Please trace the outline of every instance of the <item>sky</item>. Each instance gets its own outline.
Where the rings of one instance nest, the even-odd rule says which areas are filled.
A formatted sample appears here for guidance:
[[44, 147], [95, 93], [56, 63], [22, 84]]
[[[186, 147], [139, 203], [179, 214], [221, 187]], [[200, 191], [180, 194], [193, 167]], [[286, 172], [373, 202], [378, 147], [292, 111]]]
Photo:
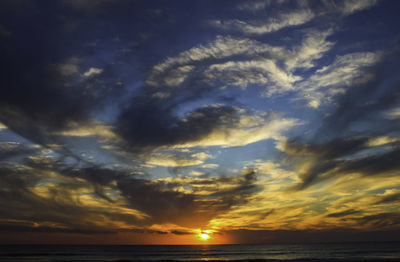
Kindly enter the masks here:
[[129, 0], [6, 0], [0, 2], [0, 244], [192, 244], [289, 243], [388, 240], [400, 240], [400, 31], [400, 2], [385, 0], [310, 1], [266, 0]]

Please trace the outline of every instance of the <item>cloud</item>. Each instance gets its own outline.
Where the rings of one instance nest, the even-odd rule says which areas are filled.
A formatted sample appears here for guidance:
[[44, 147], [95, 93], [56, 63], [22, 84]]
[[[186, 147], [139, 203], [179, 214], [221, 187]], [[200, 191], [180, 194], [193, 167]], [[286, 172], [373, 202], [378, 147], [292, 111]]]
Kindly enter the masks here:
[[[330, 102], [334, 96], [345, 91], [342, 87], [333, 86], [325, 90], [320, 90], [328, 80], [337, 78], [332, 75], [318, 71], [320, 78], [316, 75], [306, 78], [292, 73], [299, 69], [309, 69], [315, 66], [315, 61], [319, 59], [333, 47], [333, 42], [327, 41], [327, 37], [333, 34], [333, 29], [326, 30], [308, 30], [304, 35], [301, 43], [289, 49], [282, 46], [273, 46], [253, 40], [245, 38], [222, 37], [218, 36], [216, 40], [207, 44], [194, 47], [169, 58], [152, 68], [146, 83], [153, 87], [183, 87], [201, 90], [206, 93], [212, 88], [218, 87], [223, 90], [227, 87], [238, 86], [244, 89], [252, 85], [265, 87], [264, 96], [270, 96], [294, 91], [299, 93], [299, 99], [306, 99], [311, 107], [318, 107], [323, 102]], [[153, 97], [162, 99], [169, 98], [179, 91], [172, 89], [167, 91], [156, 88], [153, 92]], [[353, 66], [358, 63], [360, 68], [370, 65], [377, 60], [370, 57], [365, 57], [354, 62]], [[343, 62], [336, 62], [330, 67], [343, 68]], [[352, 61], [356, 55], [338, 60]], [[322, 69], [329, 71], [326, 67]]]
[[[78, 172], [83, 174], [82, 178], [69, 176], [69, 171], [65, 170], [61, 173], [55, 168], [58, 166], [46, 167], [45, 165], [25, 166], [6, 165], [2, 164], [0, 170], [0, 184], [3, 189], [0, 191], [3, 201], [1, 211], [3, 215], [2, 224], [19, 227], [21, 223], [27, 223], [31, 229], [37, 227], [44, 230], [53, 231], [64, 230], [72, 232], [91, 232], [114, 231], [137, 224], [142, 224], [142, 214], [132, 209], [124, 209], [120, 202], [113, 201], [111, 206], [109, 199], [101, 195], [104, 191], [98, 191], [91, 182], [103, 183], [106, 181], [99, 181], [102, 170], [97, 170], [96, 181], [89, 178], [94, 178], [89, 171], [83, 169]], [[20, 230], [27, 231], [26, 227]], [[29, 222], [33, 220], [35, 224]]]
[[25, 156], [39, 151], [38, 147], [30, 146], [26, 145], [15, 142], [0, 142], [0, 161], [8, 160], [11, 159], [15, 157]]
[[303, 68], [311, 68], [315, 66], [314, 61], [319, 59], [328, 51], [333, 47], [334, 43], [326, 40], [333, 33], [333, 29], [329, 29], [324, 31], [318, 30], [312, 30], [306, 33], [303, 40], [300, 45], [296, 46], [293, 51], [289, 51], [288, 57], [285, 62], [287, 70], [292, 71], [296, 69]]
[[[263, 95], [269, 96], [295, 91], [305, 93], [307, 88], [314, 85], [311, 80], [292, 73], [299, 69], [308, 69], [314, 67], [315, 60], [319, 59], [332, 48], [334, 43], [326, 40], [333, 32], [332, 28], [327, 30], [308, 30], [304, 35], [301, 43], [289, 49], [282, 46], [274, 46], [246, 38], [238, 38], [218, 36], [216, 40], [204, 45], [194, 47], [166, 59], [161, 63], [153, 67], [146, 82], [151, 87], [164, 87], [163, 90], [154, 89], [153, 97], [163, 99], [175, 94], [178, 90], [170, 89], [166, 92], [165, 87], [185, 87], [194, 89], [200, 85], [203, 92], [209, 92], [209, 89], [217, 87], [223, 89], [227, 87], [238, 86], [244, 89], [251, 85], [266, 87]], [[338, 94], [332, 87], [331, 96]], [[324, 97], [321, 91], [320, 97]]]
[[215, 129], [206, 136], [196, 141], [188, 141], [188, 142], [175, 145], [174, 147], [195, 147], [220, 146], [225, 147], [242, 146], [246, 145], [267, 139], [272, 139], [279, 140], [283, 135], [283, 133], [302, 123], [295, 119], [276, 119], [273, 116], [264, 123], [246, 126], [239, 126], [236, 128], [230, 128], [220, 127]]
[[161, 72], [173, 66], [178, 65], [182, 65], [194, 62], [203, 61], [210, 58], [215, 59], [219, 59], [229, 57], [234, 55], [247, 54], [252, 54], [269, 51], [268, 49], [270, 46], [265, 44], [261, 44], [260, 42], [246, 38], [242, 39], [234, 38], [230, 36], [217, 36], [216, 40], [205, 45], [200, 45], [189, 49], [189, 50], [181, 52], [177, 56], [168, 58], [163, 62], [153, 67], [153, 70]]
[[257, 0], [259, 1], [249, 1], [245, 3], [240, 4], [237, 8], [240, 10], [251, 11], [256, 11], [263, 10], [263, 9], [271, 4], [271, 1], [269, 0], [261, 0], [263, 1]]
[[379, 199], [375, 204], [392, 204], [398, 203], [398, 202], [400, 199], [400, 192], [397, 190], [386, 190], [384, 194], [381, 195]]
[[[258, 161], [256, 166], [258, 174], [256, 185], [262, 185], [262, 190], [252, 195], [247, 204], [217, 217], [210, 221], [210, 225], [220, 230], [244, 228], [258, 230], [265, 229], [276, 230], [280, 229], [290, 231], [296, 229], [325, 231], [331, 229], [361, 230], [365, 231], [378, 229], [366, 223], [360, 223], [360, 217], [385, 212], [394, 207], [395, 203], [389, 201], [385, 204], [376, 204], [385, 197], [381, 194], [375, 195], [371, 193], [391, 188], [395, 188], [399, 185], [395, 174], [391, 176], [374, 174], [365, 176], [351, 173], [329, 177], [323, 177], [312, 185], [306, 187], [299, 191], [288, 190], [292, 186], [299, 184], [296, 178], [299, 168], [295, 167], [293, 171], [287, 167], [285, 161], [278, 161], [274, 163], [264, 163]], [[396, 197], [396, 191], [387, 190], [386, 196], [393, 195], [394, 200]], [[268, 214], [266, 218], [261, 215]], [[347, 151], [343, 149], [337, 152]]]
[[[383, 113], [398, 103], [398, 92], [396, 88], [398, 80], [391, 68], [397, 67], [398, 50], [394, 50], [381, 57], [378, 62], [363, 75], [371, 74], [372, 76], [358, 83], [337, 101], [338, 107], [333, 113], [325, 118], [321, 127], [314, 134], [315, 139], [308, 143], [299, 139], [288, 140], [282, 149], [297, 167], [301, 182], [296, 189], [304, 189], [316, 184], [343, 176], [354, 174], [364, 177], [374, 176], [379, 177], [390, 177], [395, 176], [400, 167], [394, 159], [398, 159], [399, 151], [396, 145], [398, 139], [390, 139], [390, 137], [398, 137], [396, 121], [381, 117]], [[348, 61], [350, 57], [354, 57], [357, 65], [351, 69], [356, 71], [359, 64], [367, 65], [376, 60], [376, 56], [363, 53], [352, 56], [336, 59], [340, 61]], [[391, 84], [386, 84], [387, 79], [392, 79]]]
[[379, 136], [381, 137], [376, 137], [369, 140], [368, 142], [368, 146], [373, 147], [375, 147], [389, 144], [397, 142], [399, 142], [399, 140], [398, 138], [383, 136]]
[[52, 133], [53, 135], [58, 136], [82, 137], [95, 136], [108, 140], [111, 140], [116, 143], [119, 139], [117, 135], [113, 132], [113, 128], [109, 125], [105, 125], [99, 122], [95, 122], [86, 124], [82, 124], [74, 122], [70, 122], [64, 130]]
[[81, 59], [77, 57], [71, 57], [64, 63], [55, 65], [60, 74], [64, 76], [70, 76], [75, 74], [78, 73], [79, 69], [79, 64], [81, 63]]
[[156, 93], [152, 94], [152, 98], [163, 99], [168, 99], [171, 95], [171, 93], [163, 92], [154, 92]]
[[[216, 19], [209, 22], [210, 25], [222, 30], [238, 32], [249, 35], [260, 35], [278, 31], [287, 27], [298, 26], [305, 24], [313, 20], [322, 20], [327, 17], [334, 15], [336, 19], [364, 10], [376, 5], [377, 0], [356, 0], [343, 2], [331, 1], [327, 1], [316, 3], [312, 3], [308, 1], [300, 1], [292, 3], [285, 1], [252, 1], [239, 5], [237, 9], [244, 11], [250, 11], [254, 13], [263, 12], [263, 16], [259, 15], [260, 19], [228, 19], [220, 20]], [[273, 13], [268, 12], [268, 9], [279, 10]], [[265, 12], [267, 15], [268, 19], [265, 19]]]
[[[93, 13], [92, 22], [88, 23], [84, 15], [81, 19], [70, 17], [71, 11], [81, 13], [68, 7], [68, 3], [60, 1], [50, 6], [30, 1], [4, 3], [1, 9], [4, 14], [10, 11], [19, 13], [17, 17], [7, 18], [4, 24], [5, 29], [14, 24], [12, 37], [7, 37], [8, 41], [2, 41], [1, 47], [8, 52], [2, 56], [1, 70], [4, 74], [0, 84], [5, 87], [0, 98], [0, 122], [8, 128], [8, 134], [16, 134], [32, 142], [45, 146], [49, 144], [56, 144], [65, 149], [65, 137], [57, 137], [52, 134], [65, 131], [70, 123], [83, 124], [91, 122], [102, 112], [105, 107], [123, 91], [124, 87], [116, 87], [108, 83], [113, 70], [110, 66], [104, 68], [101, 77], [81, 77], [82, 69], [98, 54], [95, 47], [87, 46], [85, 42], [93, 39], [86, 32], [95, 32], [88, 27], [105, 29], [100, 24], [96, 13]], [[16, 11], [28, 8], [37, 10], [37, 16], [34, 17], [27, 13]], [[94, 1], [68, 1], [72, 4], [84, 5]], [[17, 25], [13, 22], [14, 18], [24, 22]], [[118, 22], [114, 21], [108, 25], [114, 27]], [[107, 59], [102, 64], [108, 64], [111, 59]], [[116, 78], [110, 81], [115, 84]], [[89, 88], [95, 84], [96, 88]]]
[[393, 160], [400, 156], [400, 150], [395, 149], [386, 153], [380, 154], [374, 156], [370, 156], [360, 160], [350, 161], [339, 168], [339, 172], [350, 173], [359, 172], [365, 175], [395, 175], [400, 168], [400, 164]]
[[158, 166], [175, 167], [181, 167], [188, 166], [199, 165], [203, 163], [205, 159], [204, 159], [201, 154], [200, 157], [196, 156], [193, 156], [193, 159], [187, 159], [179, 157], [179, 155], [173, 154], [169, 154], [153, 153], [149, 156], [148, 157], [147, 155], [145, 160], [147, 164]]
[[332, 64], [329, 65], [317, 70], [315, 74], [308, 79], [299, 84], [301, 92], [303, 97], [300, 99], [304, 99], [308, 101], [308, 106], [315, 108], [319, 107], [324, 102], [331, 102], [336, 94], [342, 94], [346, 92], [347, 88], [359, 84], [359, 85], [370, 81], [372, 75], [367, 73], [369, 68], [379, 62], [381, 56], [379, 53], [365, 52], [358, 52], [336, 57]]
[[[381, 135], [388, 133], [395, 128], [396, 123], [393, 119], [381, 118], [386, 112], [394, 108], [398, 104], [399, 94], [396, 88], [399, 80], [395, 77], [396, 73], [392, 70], [397, 66], [398, 61], [396, 60], [399, 56], [399, 51], [395, 49], [387, 52], [380, 56], [379, 62], [366, 69], [363, 81], [359, 82], [353, 82], [353, 87], [348, 89], [344, 96], [337, 99], [337, 108], [330, 116], [323, 121], [323, 125], [319, 132], [326, 132], [328, 136], [332, 136], [332, 132], [342, 131], [336, 134], [342, 134], [358, 123], [364, 122], [373, 124], [374, 136]], [[364, 129], [359, 130], [366, 134], [370, 134], [372, 130]], [[391, 84], [386, 84], [389, 78]], [[370, 60], [367, 59], [368, 66]], [[357, 97], [356, 101], [353, 97]]]
[[[0, 193], [3, 200], [2, 205], [2, 212], [9, 221], [31, 221], [34, 216], [36, 223], [44, 223], [48, 221], [53, 221], [53, 227], [63, 227], [65, 224], [77, 222], [77, 219], [81, 218], [81, 215], [87, 214], [87, 211], [82, 210], [76, 206], [66, 205], [61, 202], [57, 203], [60, 199], [58, 198], [45, 200], [35, 194], [34, 194], [31, 188], [35, 186], [42, 178], [46, 178], [46, 173], [24, 166], [6, 166], [2, 165], [0, 171], [0, 183], [3, 189], [7, 186], [8, 190], [1, 190]], [[63, 197], [67, 200], [71, 192], [65, 191], [65, 193], [69, 193]], [[64, 190], [59, 187], [60, 192]]]
[[[369, 52], [358, 52], [336, 57], [335, 61], [330, 65], [322, 68], [316, 71], [317, 74], [312, 76], [310, 80], [314, 82], [319, 87], [329, 86], [334, 85], [340, 84], [345, 85], [349, 85], [357, 78], [365, 75], [362, 70], [368, 67], [372, 66], [378, 62], [380, 58], [380, 54], [376, 52], [375, 53]], [[364, 81], [368, 81], [368, 78], [364, 80]]]
[[195, 199], [194, 195], [186, 194], [174, 191], [164, 190], [162, 184], [153, 183], [149, 181], [141, 180], [131, 180], [127, 179], [123, 181], [119, 181], [117, 185], [118, 187], [127, 199], [131, 206], [142, 211], [150, 216], [154, 222], [147, 221], [153, 223], [171, 222], [173, 223], [182, 225], [204, 223], [203, 219], [205, 219], [201, 212], [200, 208], [195, 205]]
[[376, 0], [353, 0], [349, 1], [345, 1], [340, 3], [339, 6], [340, 10], [346, 15], [354, 13], [362, 10], [367, 9], [377, 4], [378, 1]]
[[222, 146], [226, 147], [244, 145], [266, 139], [276, 139], [281, 136], [281, 133], [300, 123], [297, 120], [288, 118], [280, 118], [273, 113], [269, 114], [255, 114], [245, 109], [225, 105], [217, 104], [199, 107], [182, 118], [178, 118], [166, 110], [157, 107], [160, 103], [154, 104], [146, 104], [141, 108], [137, 108], [138, 104], [133, 104], [131, 108], [122, 115], [117, 126], [116, 132], [129, 143], [130, 147], [139, 150], [145, 150], [154, 149], [159, 147], [170, 148], [200, 147], [213, 146]]
[[84, 75], [82, 76], [89, 77], [100, 74], [103, 72], [103, 69], [91, 67], [90, 69], [89, 67], [89, 70], [82, 74]]
[[192, 157], [197, 158], [201, 160], [206, 160], [212, 158], [212, 155], [208, 154], [204, 152], [200, 152], [198, 153], [192, 154]]
[[[184, 183], [182, 184], [175, 181], [148, 181], [139, 179], [125, 178], [118, 181], [117, 185], [121, 192], [131, 204], [133, 208], [140, 210], [151, 217], [151, 219], [146, 220], [151, 223], [173, 223], [178, 225], [197, 228], [206, 224], [212, 218], [223, 212], [232, 208], [236, 205], [244, 204], [257, 187], [253, 185], [255, 178], [255, 174], [249, 171], [238, 177], [226, 178], [226, 182], [234, 184], [230, 189], [219, 191], [213, 194], [206, 196], [201, 196], [194, 193], [176, 191], [173, 187], [184, 186], [188, 186]], [[219, 178], [210, 179], [210, 183], [214, 184], [218, 183]], [[192, 180], [191, 185], [194, 185]]]
[[243, 170], [243, 177], [239, 181], [238, 185], [232, 188], [221, 190], [209, 195], [209, 197], [214, 198], [216, 197], [222, 201], [218, 204], [222, 210], [226, 210], [233, 206], [243, 204], [247, 202], [249, 197], [260, 190], [259, 186], [255, 185], [256, 175], [254, 170], [249, 169], [247, 170]]
[[295, 76], [279, 68], [274, 61], [265, 59], [266, 60], [256, 60], [236, 62], [229, 61], [223, 64], [217, 64], [211, 65], [205, 73], [206, 81], [216, 82], [217, 81], [225, 85], [235, 85], [244, 88], [251, 84], [261, 84], [267, 86], [266, 91], [268, 95], [276, 93], [283, 93], [294, 89], [293, 83], [302, 79], [300, 76]]
[[175, 56], [169, 57], [162, 62], [154, 66], [149, 73], [149, 77], [146, 83], [151, 86], [160, 86], [164, 85], [171, 86], [176, 86], [182, 83], [186, 79], [190, 72], [194, 71], [197, 65], [201, 65], [202, 62], [209, 62], [237, 55], [250, 55], [260, 53], [264, 53], [279, 52], [278, 47], [274, 48], [269, 45], [260, 43], [260, 42], [246, 38], [242, 39], [229, 36], [217, 36], [216, 40], [204, 45], [199, 45], [182, 52]]
[[299, 174], [301, 181], [297, 188], [304, 189], [314, 184], [339, 176], [343, 176], [349, 174], [358, 174], [362, 176], [394, 176], [400, 167], [394, 160], [399, 154], [399, 150], [395, 149], [390, 149], [386, 152], [376, 154], [371, 156], [362, 153], [368, 146], [368, 139], [364, 138], [354, 138], [352, 139], [335, 139], [323, 144], [294, 144], [291, 142], [285, 145], [284, 152], [294, 159], [300, 159]]
[[200, 167], [205, 168], [216, 168], [220, 165], [216, 164], [204, 164]]
[[340, 217], [345, 217], [350, 216], [356, 214], [360, 214], [360, 211], [355, 210], [351, 209], [343, 211], [342, 211], [328, 214], [327, 217], [331, 217], [335, 218]]
[[8, 128], [6, 127], [8, 126], [3, 125], [5, 124], [0, 123], [0, 131]]
[[294, 12], [286, 13], [282, 13], [277, 17], [273, 17], [266, 21], [256, 21], [248, 22], [236, 19], [232, 20], [218, 20], [210, 21], [210, 25], [211, 25], [220, 29], [238, 31], [244, 34], [264, 34], [280, 30], [287, 27], [301, 25], [306, 23], [313, 19], [314, 15], [312, 11], [308, 9], [298, 10]]
[[[8, 76], [2, 79], [2, 84], [8, 87], [0, 98], [0, 121], [7, 127], [9, 131], [19, 135], [32, 142], [45, 146], [52, 144], [58, 144], [63, 154], [70, 154], [66, 148], [65, 138], [55, 134], [70, 132], [69, 135], [73, 134], [70, 124], [74, 123], [76, 129], [85, 126], [85, 130], [74, 131], [74, 135], [87, 133], [87, 122], [93, 122], [92, 118], [95, 112], [102, 109], [108, 100], [113, 98], [115, 94], [120, 92], [115, 89], [104, 89], [100, 86], [95, 89], [86, 88], [87, 80], [76, 77], [79, 71], [79, 65], [83, 60], [75, 56], [61, 59], [59, 64], [46, 61], [34, 63], [29, 63], [25, 54], [17, 52], [14, 57], [5, 57], [5, 59], [18, 59], [21, 64], [17, 66], [14, 62], [4, 69]], [[41, 61], [40, 52], [32, 52], [33, 60]], [[106, 133], [105, 129], [97, 129], [97, 135], [100, 131], [103, 137]], [[26, 77], [20, 77], [21, 70], [28, 72]], [[51, 53], [52, 49], [47, 50]]]
[[371, 228], [383, 230], [389, 230], [394, 228], [398, 228], [400, 223], [399, 221], [400, 217], [400, 212], [386, 212], [382, 213], [370, 215], [365, 216], [359, 219], [360, 223], [364, 223], [369, 225], [370, 227]]
[[400, 108], [395, 108], [390, 110], [388, 110], [390, 111], [386, 113], [386, 117], [392, 120], [399, 119], [400, 117]]
[[[66, 72], [49, 72], [45, 74], [48, 78], [37, 79], [27, 86], [24, 79], [13, 79], [11, 75], [7, 81], [11, 80], [10, 88], [5, 91], [0, 102], [1, 122], [8, 127], [9, 130], [16, 133], [29, 140], [42, 145], [57, 143], [55, 138], [50, 134], [61, 131], [68, 126], [70, 122], [79, 123], [84, 122], [90, 118], [90, 113], [95, 107], [100, 106], [100, 101], [104, 101], [105, 97], [96, 97], [89, 94], [91, 91], [85, 94], [79, 85], [66, 87], [66, 81], [63, 76]], [[97, 100], [97, 105], [93, 104]], [[68, 68], [68, 74], [70, 73]]]
[[[197, 181], [151, 180], [142, 175], [137, 174], [132, 170], [120, 170], [89, 166], [85, 163], [79, 167], [70, 168], [58, 159], [38, 154], [27, 157], [22, 164], [0, 164], [0, 194], [4, 202], [0, 209], [6, 219], [1, 220], [0, 225], [8, 225], [19, 231], [41, 230], [45, 232], [64, 232], [88, 234], [106, 232], [119, 232], [157, 224], [170, 223], [187, 227], [197, 228], [206, 225], [210, 219], [225, 211], [245, 203], [258, 186], [254, 185], [256, 176], [254, 172], [245, 170], [242, 174], [224, 178], [212, 178], [197, 184], [200, 188], [191, 192], [181, 191], [179, 187], [189, 187], [195, 185]], [[199, 194], [203, 186], [214, 186], [212, 195], [205, 195]], [[204, 153], [198, 153], [193, 156], [202, 159], [208, 159], [208, 155]], [[230, 188], [218, 190], [222, 183]], [[35, 220], [35, 225], [29, 222]]]
[[[312, 69], [317, 61], [333, 47], [334, 43], [326, 39], [334, 33], [333, 29], [320, 30], [314, 29], [305, 30], [300, 44], [287, 48], [283, 46], [274, 46], [246, 38], [238, 38], [218, 36], [216, 40], [204, 45], [199, 45], [182, 52], [175, 56], [169, 57], [151, 69], [146, 84], [152, 87], [153, 97], [161, 99], [169, 98], [179, 92], [174, 87], [198, 89], [205, 93], [210, 92], [211, 88], [218, 88], [222, 90], [228, 87], [238, 86], [244, 89], [252, 85], [265, 87], [263, 95], [268, 97], [293, 91], [298, 93], [299, 99], [308, 101], [308, 105], [315, 108], [319, 107], [324, 102], [331, 102], [333, 97], [344, 92], [343, 81], [349, 85], [352, 80], [362, 81], [361, 76], [365, 68], [372, 65], [378, 61], [379, 55], [372, 53], [360, 53], [348, 54], [338, 58], [330, 65], [320, 69], [307, 78], [293, 73], [297, 70]], [[170, 87], [167, 91], [164, 87]]]

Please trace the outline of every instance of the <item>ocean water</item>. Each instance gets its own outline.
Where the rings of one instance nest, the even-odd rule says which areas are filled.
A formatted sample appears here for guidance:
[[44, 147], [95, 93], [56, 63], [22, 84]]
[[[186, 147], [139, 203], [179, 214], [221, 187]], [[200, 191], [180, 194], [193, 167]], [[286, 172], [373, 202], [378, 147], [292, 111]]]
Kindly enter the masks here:
[[140, 261], [252, 261], [264, 261], [277, 262], [292, 261], [301, 262], [308, 261], [313, 262], [354, 261], [363, 262], [396, 261], [400, 262], [400, 243], [384, 243], [357, 243], [323, 244], [259, 245], [220, 245], [186, 246], [140, 246], [136, 245], [128, 246], [82, 246], [60, 245], [14, 245], [0, 246], [0, 261], [27, 262], [63, 262], [110, 261], [117, 262]]

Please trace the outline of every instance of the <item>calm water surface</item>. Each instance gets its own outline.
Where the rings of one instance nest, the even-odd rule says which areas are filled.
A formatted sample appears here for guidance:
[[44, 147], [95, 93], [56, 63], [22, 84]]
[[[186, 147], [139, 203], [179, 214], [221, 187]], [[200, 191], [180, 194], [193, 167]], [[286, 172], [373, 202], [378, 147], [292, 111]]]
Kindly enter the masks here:
[[30, 245], [0, 246], [0, 261], [37, 262], [47, 262], [110, 261], [120, 262], [137, 261], [216, 261], [220, 260], [231, 261], [295, 261], [299, 262], [306, 261], [320, 262], [347, 261], [367, 261], [371, 262], [388, 261], [395, 261], [400, 262], [400, 243], [344, 243], [340, 244], [315, 244], [293, 245], [233, 245], [187, 246], [70, 246], [56, 245], [50, 246], [40, 245], [36, 246]]

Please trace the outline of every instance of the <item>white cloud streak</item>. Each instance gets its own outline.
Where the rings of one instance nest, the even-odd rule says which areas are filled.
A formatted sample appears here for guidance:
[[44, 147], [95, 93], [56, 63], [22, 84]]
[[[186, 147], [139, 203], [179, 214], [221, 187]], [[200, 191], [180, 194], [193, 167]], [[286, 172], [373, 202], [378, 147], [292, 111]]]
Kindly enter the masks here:
[[171, 87], [181, 85], [189, 74], [196, 69], [196, 66], [207, 61], [212, 62], [219, 59], [222, 59], [240, 55], [248, 56], [252, 56], [260, 54], [268, 54], [271, 56], [283, 56], [284, 49], [266, 44], [246, 38], [234, 38], [230, 36], [218, 36], [216, 40], [205, 45], [199, 45], [182, 52], [176, 56], [167, 58], [161, 63], [154, 66], [150, 72], [149, 77], [146, 82], [149, 86], [158, 86], [165, 85]]
[[344, 0], [340, 6], [340, 9], [343, 14], [348, 15], [362, 10], [367, 9], [377, 4], [377, 0], [346, 0], [345, 2]]
[[328, 51], [333, 47], [334, 43], [326, 40], [333, 32], [332, 28], [328, 30], [322, 31], [316, 30], [308, 32], [300, 45], [295, 47], [294, 50], [290, 51], [287, 58], [285, 62], [286, 66], [289, 71], [294, 70], [298, 68], [311, 68], [315, 66], [314, 61], [320, 58]]
[[278, 67], [276, 63], [272, 60], [252, 60], [254, 61], [233, 62], [231, 61], [226, 63], [211, 65], [205, 73], [206, 78], [210, 81], [216, 81], [223, 78], [227, 84], [238, 86], [245, 88], [250, 84], [263, 84], [272, 83], [267, 85], [266, 92], [269, 95], [285, 92], [293, 89], [293, 83], [302, 79], [300, 76], [295, 76]]
[[322, 102], [331, 100], [333, 96], [339, 93], [343, 93], [347, 90], [345, 88], [356, 83], [362, 83], [369, 80], [371, 76], [365, 73], [366, 68], [375, 64], [379, 61], [380, 55], [379, 53], [365, 52], [358, 52], [336, 57], [333, 63], [318, 70], [317, 70], [315, 74], [305, 81], [299, 84], [302, 95], [302, 99], [308, 100], [308, 106], [316, 108], [320, 106]]
[[[146, 84], [155, 87], [179, 87], [193, 74], [196, 82], [219, 86], [222, 89], [231, 86], [237, 86], [244, 89], [251, 85], [265, 86], [263, 95], [268, 96], [293, 91], [298, 93], [298, 99], [307, 101], [309, 107], [318, 108], [323, 102], [330, 102], [334, 96], [345, 92], [348, 87], [358, 81], [362, 81], [360, 74], [364, 73], [364, 68], [375, 64], [378, 56], [372, 53], [358, 53], [342, 55], [331, 64], [312, 72], [310, 76], [299, 76], [296, 70], [313, 70], [317, 65], [317, 61], [330, 51], [335, 43], [327, 39], [334, 33], [333, 27], [324, 30], [311, 28], [302, 30], [303, 36], [299, 44], [290, 47], [282, 46], [275, 46], [248, 38], [242, 38], [227, 36], [218, 36], [215, 41], [199, 45], [182, 52], [175, 56], [169, 57], [151, 69]], [[214, 20], [209, 22], [214, 26], [228, 31], [232, 30], [247, 35], [259, 35], [280, 30], [289, 26], [301, 25], [321, 16], [336, 14], [339, 18], [374, 6], [378, 2], [374, 0], [344, 1], [342, 2], [323, 2], [312, 8], [307, 1], [296, 2], [297, 8], [293, 11], [283, 11], [265, 21], [245, 21], [234, 19], [224, 21]], [[282, 5], [282, 9], [286, 5], [285, 1], [271, 3], [270, 1], [252, 1], [238, 6], [239, 10], [257, 12], [273, 5]], [[162, 91], [155, 89], [157, 98], [162, 94], [174, 95], [164, 90]]]
[[294, 12], [281, 14], [277, 17], [272, 18], [265, 22], [263, 21], [251, 21], [249, 22], [236, 19], [221, 21], [223, 20], [216, 20], [210, 21], [210, 25], [211, 25], [220, 29], [238, 31], [244, 34], [254, 34], [258, 35], [273, 32], [291, 26], [295, 26], [304, 24], [312, 20], [315, 16], [313, 12], [307, 8], [303, 10], [296, 11]]
[[233, 127], [222, 127], [213, 131], [206, 136], [198, 140], [172, 146], [175, 148], [200, 147], [218, 146], [227, 147], [244, 146], [253, 143], [268, 139], [280, 140], [283, 136], [283, 133], [293, 128], [294, 127], [302, 124], [302, 122], [293, 118], [283, 118], [276, 113], [272, 113], [267, 115], [263, 114], [255, 115], [249, 115], [243, 111], [243, 114], [238, 124]]
[[90, 69], [89, 67], [89, 70], [82, 74], [84, 75], [82, 76], [89, 77], [100, 74], [103, 72], [103, 69], [91, 67]]

